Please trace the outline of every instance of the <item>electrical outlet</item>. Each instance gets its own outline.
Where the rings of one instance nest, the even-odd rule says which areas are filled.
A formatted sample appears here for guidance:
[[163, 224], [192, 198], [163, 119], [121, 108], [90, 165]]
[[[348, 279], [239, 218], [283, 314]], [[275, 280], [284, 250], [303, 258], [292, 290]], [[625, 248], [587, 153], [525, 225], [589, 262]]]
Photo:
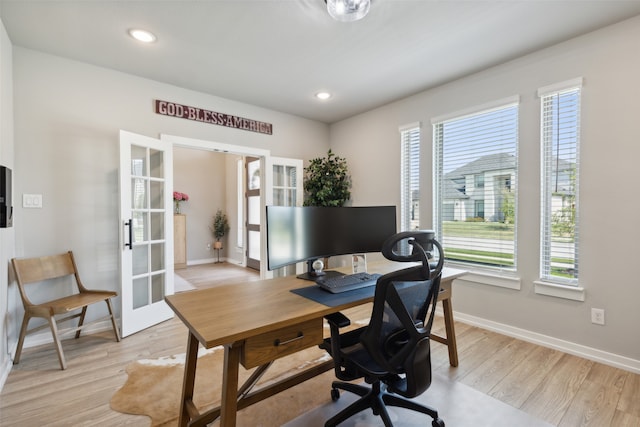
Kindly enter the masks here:
[[593, 324], [604, 325], [605, 323], [605, 313], [604, 309], [592, 308], [591, 311], [591, 321]]

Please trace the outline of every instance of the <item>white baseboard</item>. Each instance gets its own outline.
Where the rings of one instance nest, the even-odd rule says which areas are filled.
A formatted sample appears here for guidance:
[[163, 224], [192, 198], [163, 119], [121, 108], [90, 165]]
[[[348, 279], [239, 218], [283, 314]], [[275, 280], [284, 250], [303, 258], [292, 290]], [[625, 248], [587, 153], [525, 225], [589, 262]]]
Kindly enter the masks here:
[[[187, 265], [189, 266], [193, 265], [208, 264], [213, 263], [217, 261], [217, 258], [205, 258], [207, 259], [189, 260], [187, 261]], [[221, 258], [221, 260], [222, 262], [224, 258]]]
[[5, 361], [0, 367], [0, 392], [1, 392], [6, 381], [11, 371], [13, 365], [12, 363], [12, 359], [8, 356]]
[[463, 323], [492, 331], [528, 342], [554, 349], [583, 358], [618, 368], [638, 374], [640, 374], [640, 361], [568, 341], [563, 340], [523, 329], [518, 328], [463, 313], [454, 312], [454, 319]]
[[[23, 349], [29, 348], [44, 344], [53, 343], [53, 338], [50, 329], [43, 329], [42, 332], [27, 335], [23, 345]], [[106, 331], [113, 332], [112, 322], [108, 319], [103, 321], [88, 325], [82, 329], [82, 335], [88, 335]], [[59, 328], [59, 334], [70, 333], [62, 337], [62, 340], [72, 339], [75, 336], [69, 332], [75, 328], [68, 328]], [[13, 353], [11, 354], [15, 354], [15, 348]]]

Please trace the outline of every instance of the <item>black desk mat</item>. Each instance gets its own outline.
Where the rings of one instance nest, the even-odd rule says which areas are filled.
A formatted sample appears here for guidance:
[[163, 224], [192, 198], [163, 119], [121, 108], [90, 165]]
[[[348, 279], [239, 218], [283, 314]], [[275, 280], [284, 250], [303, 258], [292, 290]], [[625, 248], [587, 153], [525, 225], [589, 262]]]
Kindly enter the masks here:
[[374, 296], [376, 285], [335, 294], [324, 290], [316, 285], [290, 290], [294, 293], [322, 304], [331, 307], [333, 307], [373, 297]]

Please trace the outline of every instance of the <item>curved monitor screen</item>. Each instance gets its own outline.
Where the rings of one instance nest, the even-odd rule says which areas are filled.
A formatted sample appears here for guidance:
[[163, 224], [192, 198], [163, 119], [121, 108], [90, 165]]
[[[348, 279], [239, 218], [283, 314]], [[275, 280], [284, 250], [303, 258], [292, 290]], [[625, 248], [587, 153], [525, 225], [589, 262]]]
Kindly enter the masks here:
[[385, 240], [396, 233], [396, 206], [350, 207], [295, 207], [267, 206], [266, 224], [267, 234], [267, 255], [268, 269], [272, 270], [295, 263], [325, 257], [360, 253], [379, 252]]

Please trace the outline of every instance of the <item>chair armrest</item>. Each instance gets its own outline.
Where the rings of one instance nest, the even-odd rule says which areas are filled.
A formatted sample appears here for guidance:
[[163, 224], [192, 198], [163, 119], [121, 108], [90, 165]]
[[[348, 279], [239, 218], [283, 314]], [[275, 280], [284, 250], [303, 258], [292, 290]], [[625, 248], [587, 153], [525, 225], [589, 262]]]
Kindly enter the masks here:
[[331, 326], [335, 326], [339, 328], [342, 328], [350, 325], [350, 321], [348, 317], [346, 317], [343, 313], [339, 312], [335, 312], [324, 317], [329, 323]]

